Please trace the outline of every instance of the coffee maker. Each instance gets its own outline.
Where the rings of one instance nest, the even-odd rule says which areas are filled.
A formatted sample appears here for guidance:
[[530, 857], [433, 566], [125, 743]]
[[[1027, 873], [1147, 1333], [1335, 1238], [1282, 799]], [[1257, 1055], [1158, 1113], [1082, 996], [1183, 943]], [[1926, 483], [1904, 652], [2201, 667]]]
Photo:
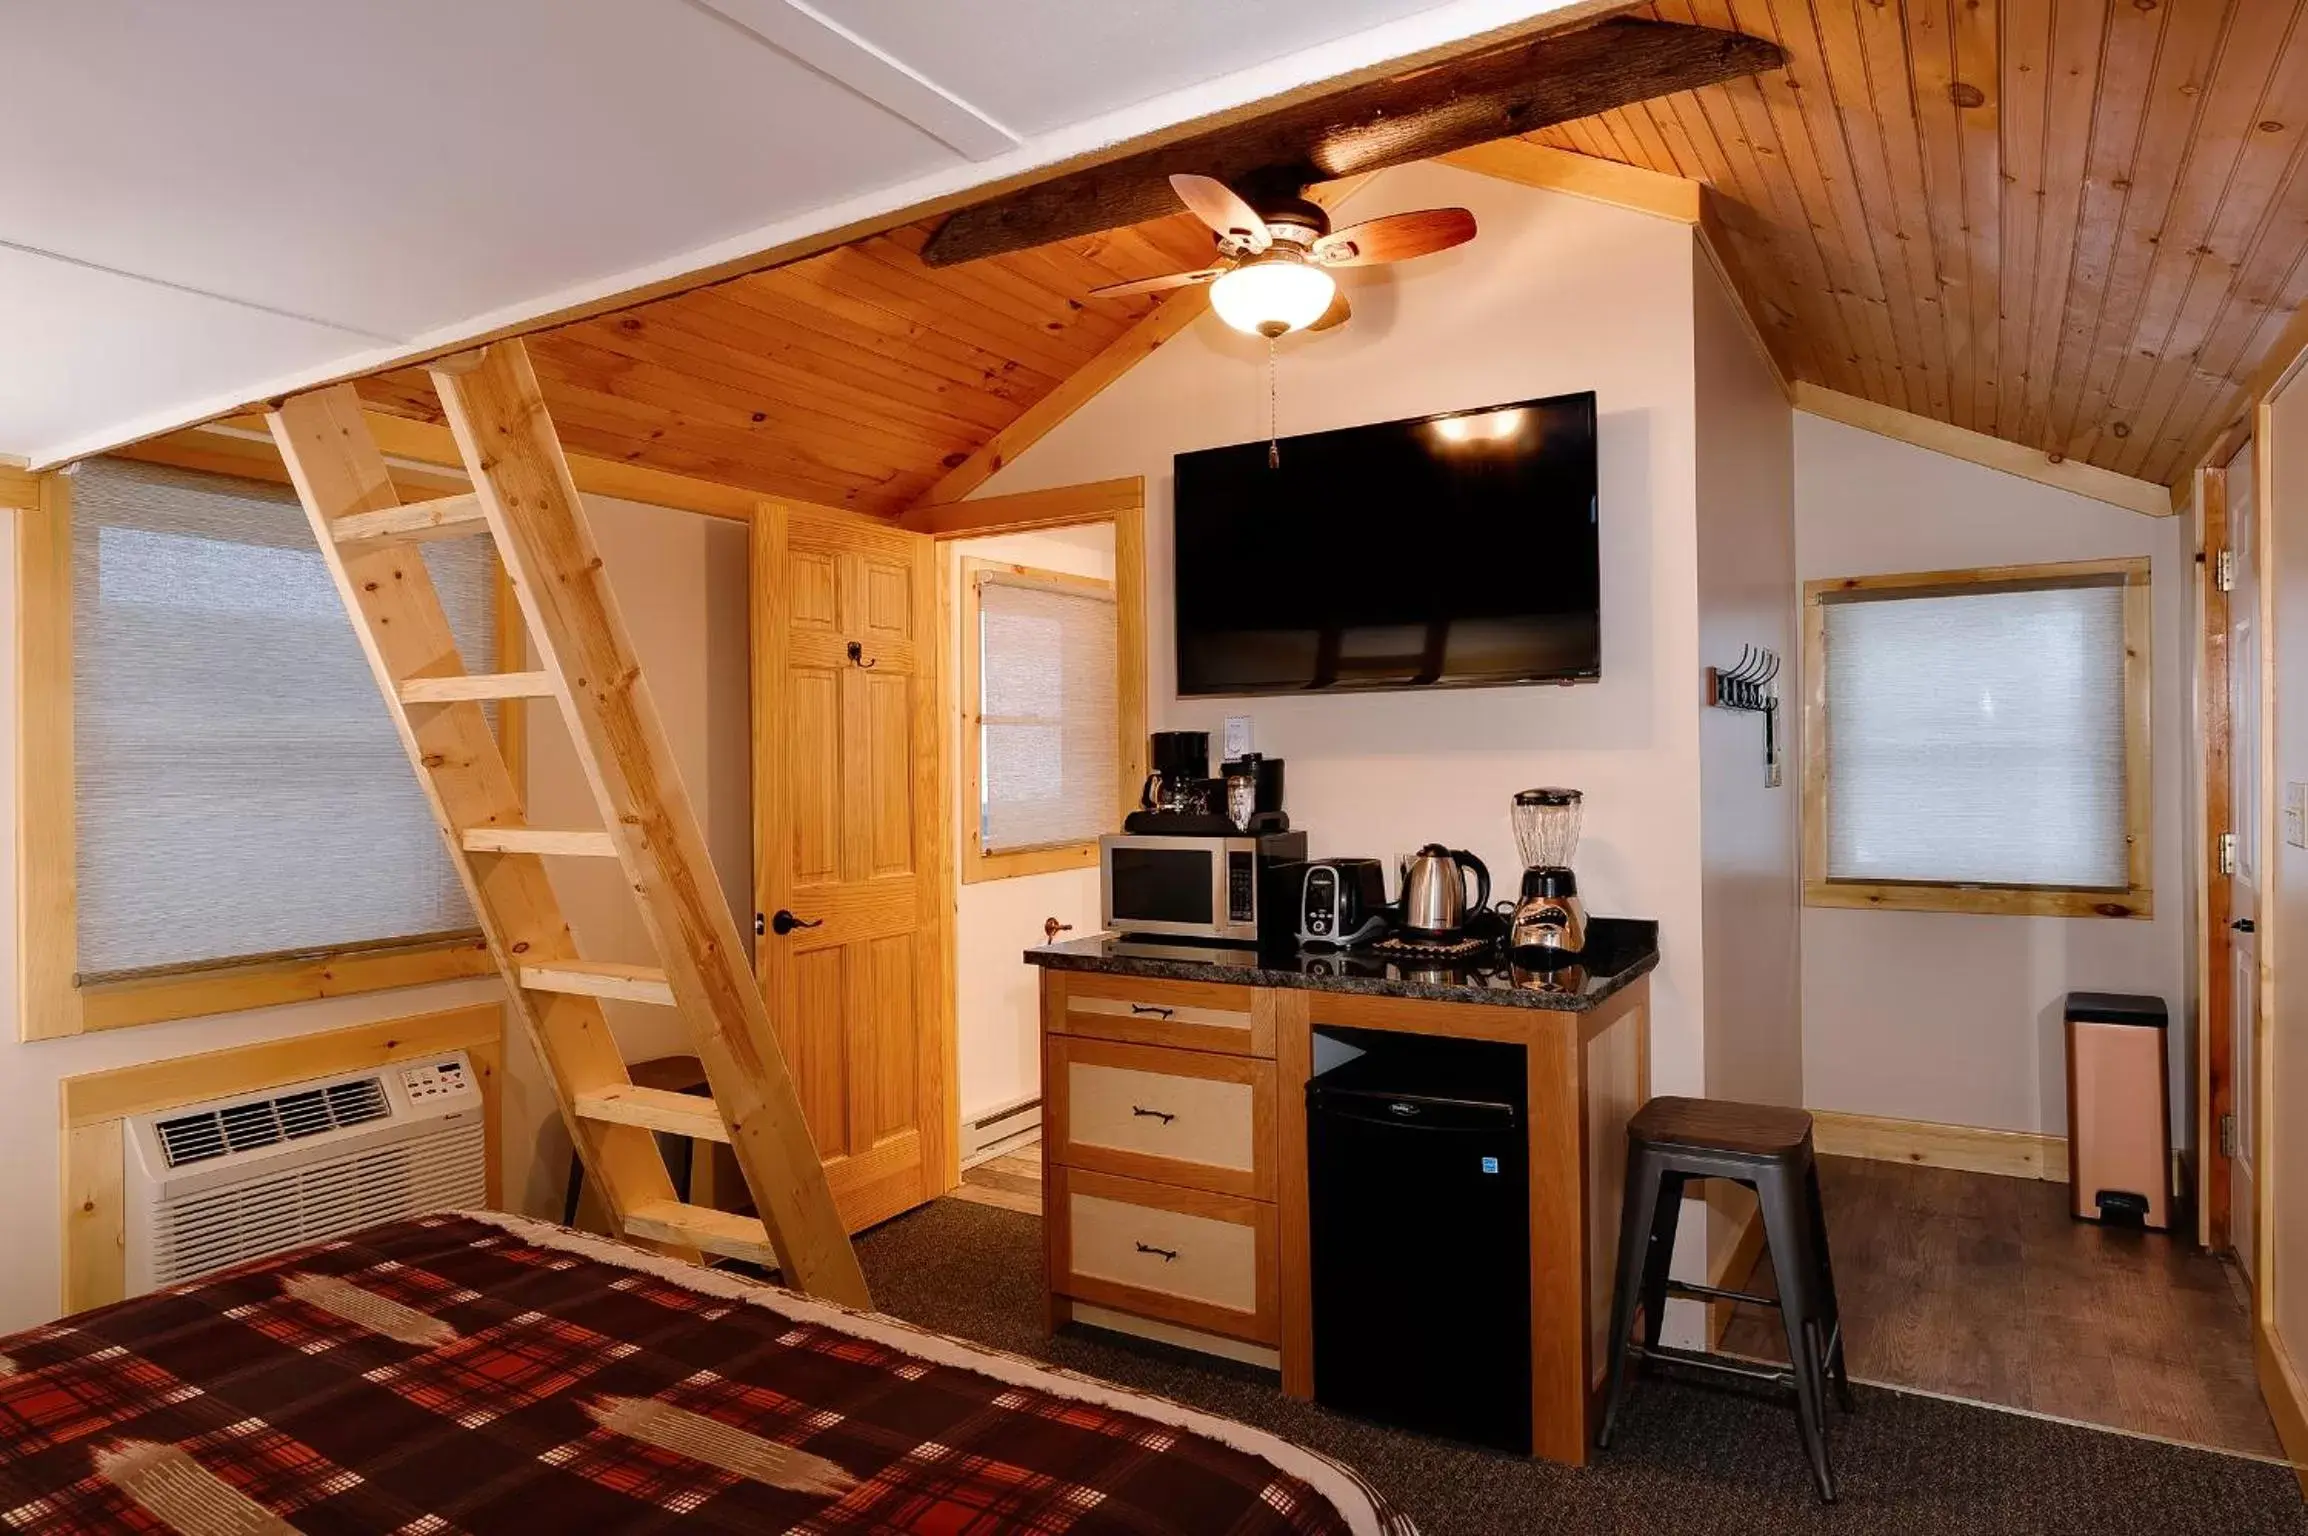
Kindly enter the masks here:
[[1517, 962], [1541, 966], [1570, 959], [1585, 949], [1586, 917], [1570, 864], [1581, 832], [1582, 792], [1564, 788], [1537, 788], [1518, 792], [1513, 799], [1512, 821], [1518, 848], [1525, 864], [1521, 893], [1510, 923], [1509, 948]]
[[1151, 771], [1141, 792], [1141, 809], [1172, 814], [1207, 814], [1212, 810], [1209, 782], [1209, 732], [1168, 731], [1152, 733], [1149, 741]]

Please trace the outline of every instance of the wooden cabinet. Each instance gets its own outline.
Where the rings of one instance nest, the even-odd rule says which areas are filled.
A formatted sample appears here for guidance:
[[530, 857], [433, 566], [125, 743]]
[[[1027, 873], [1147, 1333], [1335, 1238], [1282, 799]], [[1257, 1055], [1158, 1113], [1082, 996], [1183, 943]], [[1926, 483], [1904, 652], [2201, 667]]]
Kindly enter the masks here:
[[1280, 1346], [1277, 1089], [1271, 993], [1218, 984], [1050, 971], [1043, 974], [1045, 1211], [1053, 1315], [1062, 1322], [1075, 1301], [1096, 1306], [1108, 1325], [1140, 1318], [1169, 1326], [1159, 1337], [1192, 1345], [1197, 1333], [1272, 1348]]
[[[1305, 1100], [1315, 1032], [1326, 1028], [1494, 1040], [1523, 1047], [1529, 1120], [1534, 1454], [1578, 1465], [1586, 1458], [1606, 1351], [1628, 1116], [1649, 1096], [1648, 985], [1640, 975], [1586, 1009], [1507, 1004], [1470, 986], [1463, 1001], [1315, 987], [1268, 987], [1051, 968], [1042, 971], [1047, 1272], [1052, 1326], [1075, 1319], [1278, 1369], [1286, 1394], [1311, 1398], [1315, 1379]], [[1371, 1231], [1372, 1263], [1418, 1263], [1418, 1255], [1389, 1252], [1384, 1231]]]

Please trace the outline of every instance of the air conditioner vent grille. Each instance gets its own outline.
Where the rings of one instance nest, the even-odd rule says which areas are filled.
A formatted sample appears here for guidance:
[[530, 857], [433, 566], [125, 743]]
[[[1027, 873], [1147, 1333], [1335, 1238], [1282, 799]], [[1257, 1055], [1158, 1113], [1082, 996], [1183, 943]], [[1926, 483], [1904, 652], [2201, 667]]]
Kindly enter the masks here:
[[387, 1118], [391, 1110], [381, 1080], [369, 1077], [172, 1118], [153, 1126], [168, 1167], [175, 1168]]

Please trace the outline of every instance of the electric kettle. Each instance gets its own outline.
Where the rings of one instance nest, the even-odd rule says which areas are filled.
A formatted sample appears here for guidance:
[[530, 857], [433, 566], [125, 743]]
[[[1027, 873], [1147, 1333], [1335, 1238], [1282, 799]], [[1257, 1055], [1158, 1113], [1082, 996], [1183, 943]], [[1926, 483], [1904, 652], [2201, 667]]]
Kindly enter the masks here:
[[[1405, 939], [1428, 942], [1452, 942], [1459, 939], [1468, 913], [1488, 911], [1492, 881], [1483, 862], [1470, 852], [1430, 844], [1419, 849], [1404, 865], [1399, 927]], [[1463, 878], [1469, 869], [1476, 876], [1478, 893], [1469, 901]]]

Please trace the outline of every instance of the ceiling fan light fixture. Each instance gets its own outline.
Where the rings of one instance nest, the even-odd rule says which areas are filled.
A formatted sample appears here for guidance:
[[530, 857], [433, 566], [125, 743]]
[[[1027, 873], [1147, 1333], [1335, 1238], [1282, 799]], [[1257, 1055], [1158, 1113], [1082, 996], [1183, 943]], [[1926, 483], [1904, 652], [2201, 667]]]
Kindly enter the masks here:
[[1270, 339], [1307, 327], [1324, 314], [1336, 293], [1336, 282], [1326, 270], [1288, 256], [1254, 260], [1222, 274], [1212, 285], [1210, 301], [1222, 320], [1236, 330]]

